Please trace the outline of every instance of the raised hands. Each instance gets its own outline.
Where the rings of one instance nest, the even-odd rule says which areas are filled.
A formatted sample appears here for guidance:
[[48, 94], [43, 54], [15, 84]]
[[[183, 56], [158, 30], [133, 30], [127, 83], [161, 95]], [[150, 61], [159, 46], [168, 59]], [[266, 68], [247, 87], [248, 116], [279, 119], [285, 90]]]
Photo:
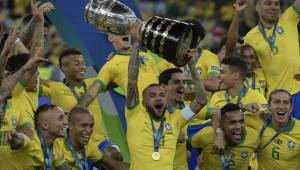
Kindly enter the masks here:
[[248, 5], [248, 0], [235, 0], [237, 1], [233, 4], [233, 8], [234, 7], [236, 11], [240, 12], [244, 10]]

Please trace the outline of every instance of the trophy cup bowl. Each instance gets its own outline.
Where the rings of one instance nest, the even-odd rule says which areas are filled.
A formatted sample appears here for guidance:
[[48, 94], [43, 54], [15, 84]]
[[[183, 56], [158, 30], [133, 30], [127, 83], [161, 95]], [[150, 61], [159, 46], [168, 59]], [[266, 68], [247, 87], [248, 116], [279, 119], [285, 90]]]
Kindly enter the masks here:
[[[179, 67], [183, 66], [189, 61], [188, 52], [190, 48], [193, 48], [192, 42], [193, 40], [193, 34], [192, 25], [188, 23], [155, 16], [143, 23], [138, 34], [140, 36], [137, 39], [141, 40], [142, 45], [158, 55], [163, 58]], [[138, 19], [132, 10], [125, 5], [115, 0], [90, 0], [85, 9], [85, 21], [95, 26], [98, 31], [109, 34], [123, 35], [127, 35], [131, 34], [133, 36], [130, 30], [138, 21]]]

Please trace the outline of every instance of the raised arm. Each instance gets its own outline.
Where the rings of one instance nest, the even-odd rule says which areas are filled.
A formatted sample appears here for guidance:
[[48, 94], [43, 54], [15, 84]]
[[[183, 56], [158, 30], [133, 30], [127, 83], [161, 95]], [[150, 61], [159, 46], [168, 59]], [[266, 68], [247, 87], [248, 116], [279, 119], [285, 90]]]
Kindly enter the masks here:
[[3, 78], [5, 68], [7, 63], [8, 57], [9, 52], [11, 51], [17, 38], [19, 33], [14, 29], [11, 29], [9, 34], [3, 46], [0, 56], [0, 86], [1, 86]]
[[41, 5], [40, 6], [41, 2], [36, 2], [35, 4], [34, 0], [31, 0], [31, 5], [32, 13], [33, 17], [32, 18], [28, 23], [21, 31], [20, 38], [23, 43], [27, 48], [34, 37], [33, 35], [35, 31], [35, 26], [36, 28], [37, 24], [41, 24], [44, 25], [44, 14], [46, 14], [55, 9], [53, 5], [53, 4], [48, 2]]
[[133, 45], [132, 52], [128, 67], [128, 84], [127, 89], [126, 104], [127, 108], [132, 108], [136, 106], [139, 102], [138, 88], [137, 85], [139, 70], [138, 54], [139, 48], [139, 42], [134, 39], [133, 40]]
[[226, 52], [225, 57], [233, 57], [232, 54], [234, 53], [238, 39], [239, 34], [239, 20], [242, 13], [247, 6], [248, 4], [248, 0], [237, 0], [233, 5], [235, 9], [235, 10], [231, 24], [229, 29], [228, 32], [226, 43]]
[[[195, 97], [193, 101], [190, 103], [190, 107], [192, 111], [196, 114], [207, 104], [208, 100], [207, 99], [207, 95], [204, 86], [202, 82], [199, 78], [199, 76], [195, 67], [196, 63], [193, 57], [189, 62], [188, 64], [191, 74], [194, 86], [195, 93]], [[193, 49], [190, 51], [190, 55], [195, 56], [196, 56], [196, 52], [197, 53], [195, 49]]]
[[10, 95], [12, 90], [13, 90], [18, 81], [24, 76], [24, 74], [32, 69], [32, 67], [37, 67], [35, 66], [42, 62], [48, 62], [48, 60], [46, 59], [41, 58], [37, 57], [33, 57], [18, 71], [14, 74], [10, 76], [3, 80], [0, 89], [0, 101], [4, 99]]

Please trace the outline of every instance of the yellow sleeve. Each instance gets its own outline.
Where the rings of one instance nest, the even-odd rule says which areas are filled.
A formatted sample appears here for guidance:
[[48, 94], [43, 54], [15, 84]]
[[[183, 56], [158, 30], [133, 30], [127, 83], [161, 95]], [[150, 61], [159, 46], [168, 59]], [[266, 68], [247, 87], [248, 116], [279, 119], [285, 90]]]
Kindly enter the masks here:
[[209, 52], [207, 55], [209, 56], [205, 59], [207, 70], [207, 74], [206, 76], [208, 79], [209, 75], [215, 75], [219, 74], [219, 70], [220, 64], [219, 60], [216, 54]]
[[89, 160], [93, 162], [96, 162], [102, 159], [103, 155], [98, 148], [98, 146], [95, 142], [92, 147], [85, 147], [86, 149], [86, 153]]
[[268, 109], [268, 103], [265, 97], [261, 94], [257, 92], [259, 94], [257, 98], [256, 99], [257, 103], [260, 108], [260, 111], [264, 111]]
[[207, 143], [209, 142], [213, 139], [214, 133], [211, 132], [213, 132], [213, 128], [211, 127], [206, 127], [194, 135], [191, 139], [191, 143], [192, 147], [197, 148], [202, 148], [202, 149], [206, 147]]
[[286, 9], [286, 11], [281, 15], [280, 20], [281, 20], [285, 23], [287, 24], [291, 24], [295, 26], [296, 27], [300, 17], [300, 9], [298, 9], [298, 8], [294, 3], [293, 5]]
[[38, 92], [39, 90], [39, 96], [41, 96], [45, 97], [50, 98], [51, 94], [51, 88], [52, 90], [50, 83], [46, 83], [48, 84], [40, 84], [39, 88]]
[[213, 94], [209, 103], [209, 108], [218, 108], [217, 105], [218, 100], [219, 100], [216, 92], [215, 94]]
[[100, 84], [102, 89], [105, 90], [109, 83], [112, 81], [112, 77], [116, 76], [115, 75], [114, 73], [115, 73], [113, 68], [112, 67], [112, 61], [113, 60], [109, 61], [103, 65], [103, 66], [99, 72], [95, 81]]
[[53, 164], [55, 168], [61, 167], [62, 165], [66, 164], [66, 162], [63, 152], [63, 145], [64, 143], [60, 141], [56, 140], [54, 143], [53, 150], [54, 148]]

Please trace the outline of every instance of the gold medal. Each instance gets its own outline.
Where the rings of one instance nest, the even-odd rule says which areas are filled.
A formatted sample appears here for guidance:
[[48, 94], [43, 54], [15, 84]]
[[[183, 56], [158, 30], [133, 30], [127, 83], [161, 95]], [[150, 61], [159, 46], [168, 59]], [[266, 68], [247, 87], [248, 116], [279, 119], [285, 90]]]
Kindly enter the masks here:
[[160, 158], [160, 153], [155, 151], [155, 152], [152, 153], [152, 159], [156, 161], [158, 161]]

